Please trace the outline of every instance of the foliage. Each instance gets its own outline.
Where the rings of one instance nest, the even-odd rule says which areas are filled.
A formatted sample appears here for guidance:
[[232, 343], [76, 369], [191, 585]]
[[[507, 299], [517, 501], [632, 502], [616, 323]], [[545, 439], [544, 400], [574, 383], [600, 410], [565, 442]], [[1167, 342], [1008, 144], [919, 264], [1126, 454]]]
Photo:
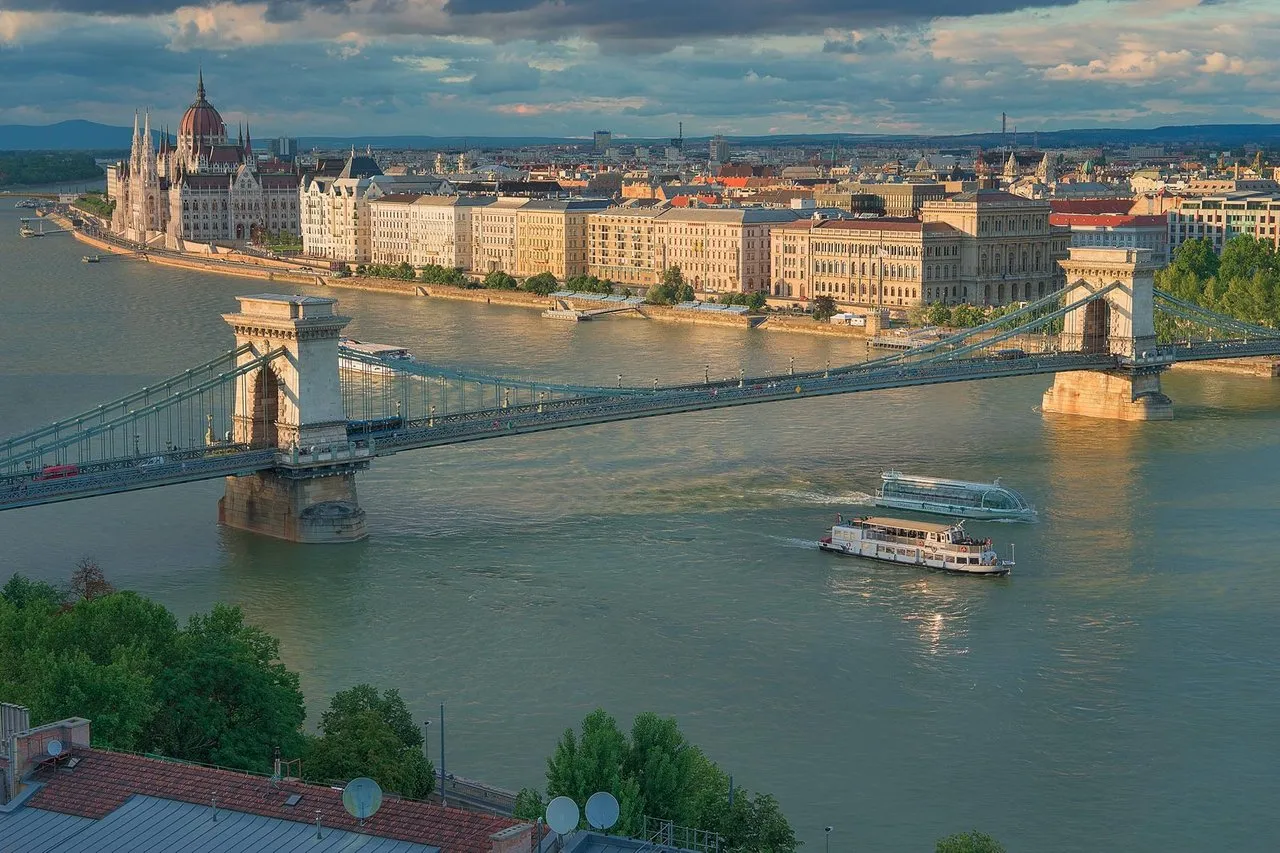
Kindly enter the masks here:
[[115, 200], [108, 200], [103, 193], [92, 192], [82, 195], [74, 202], [73, 206], [105, 220], [110, 220], [116, 205]]
[[[1271, 327], [1280, 326], [1280, 253], [1272, 246], [1245, 234], [1226, 241], [1220, 257], [1215, 255], [1211, 242], [1206, 239], [1187, 240], [1177, 248], [1170, 266], [1156, 273], [1156, 286], [1178, 298], [1250, 323]], [[1175, 321], [1165, 318], [1158, 329], [1162, 336], [1183, 335], [1187, 332]]]
[[359, 776], [370, 776], [385, 788], [410, 798], [426, 798], [434, 788], [434, 768], [422, 753], [423, 737], [397, 690], [387, 690], [381, 694], [371, 685], [361, 684], [334, 696], [320, 723], [321, 736], [311, 741], [304, 767], [308, 779], [318, 782], [346, 781]]
[[264, 246], [274, 251], [283, 252], [301, 251], [303, 245], [302, 236], [283, 230], [273, 231], [262, 229], [257, 233], [257, 240]]
[[812, 316], [820, 322], [828, 320], [839, 311], [833, 297], [829, 295], [823, 294], [815, 297], [813, 301]]
[[987, 834], [974, 830], [968, 833], [958, 833], [939, 839], [936, 845], [935, 853], [1005, 853], [1004, 846]]
[[456, 286], [466, 286], [470, 280], [463, 270], [459, 268], [448, 268], [435, 264], [429, 264], [422, 267], [419, 276], [420, 280], [426, 283]]
[[[637, 716], [628, 735], [619, 728], [615, 719], [601, 708], [584, 718], [580, 734], [569, 728], [563, 734], [547, 764], [546, 797], [569, 796], [582, 807], [593, 792], [604, 790], [613, 793], [620, 803], [620, 817], [612, 832], [635, 837], [642, 832], [645, 815], [722, 834], [726, 843], [721, 850], [749, 853], [790, 853], [800, 844], [772, 796], [736, 790], [732, 806], [729, 802], [729, 776], [684, 737], [675, 720], [647, 712]], [[538, 792], [526, 789], [517, 797], [517, 815], [529, 820], [539, 815], [544, 803]]]
[[49, 184], [68, 181], [100, 179], [103, 174], [102, 169], [97, 166], [92, 155], [84, 152], [0, 152], [0, 186], [11, 185], [30, 185]]
[[755, 312], [762, 311], [766, 304], [767, 298], [763, 292], [756, 291], [749, 293], [733, 292], [722, 295], [719, 299], [719, 304], [747, 306], [750, 311]]
[[546, 803], [538, 790], [526, 787], [521, 789], [516, 795], [512, 816], [519, 820], [534, 822], [545, 815]]
[[66, 599], [66, 593], [49, 583], [29, 579], [16, 572], [0, 590], [0, 597], [16, 608], [35, 607], [46, 610], [57, 608]]
[[934, 302], [924, 308], [921, 319], [924, 324], [935, 326], [947, 326], [952, 325], [952, 311], [950, 307], [944, 303], [940, 302]]
[[173, 642], [164, 671], [157, 680], [156, 693], [161, 705], [152, 728], [153, 749], [164, 754], [227, 767], [250, 768], [263, 766], [277, 745], [285, 755], [298, 755], [303, 745], [300, 729], [306, 714], [298, 677], [279, 662], [279, 642], [261, 629], [246, 624], [239, 608], [219, 604], [208, 614], [195, 614]]
[[129, 591], [113, 592], [98, 565], [87, 559], [78, 565], [68, 605], [60, 606], [62, 594], [52, 586], [14, 576], [0, 592], [0, 697], [28, 706], [36, 725], [75, 715], [92, 719], [95, 744], [136, 751], [156, 751], [178, 758], [258, 771], [269, 768], [273, 747], [280, 746], [286, 756], [301, 754], [305, 711], [297, 677], [279, 662], [278, 642], [262, 630], [246, 624], [239, 608], [218, 605], [208, 614], [195, 614], [183, 628], [165, 607]]
[[396, 265], [376, 264], [359, 265], [356, 271], [358, 275], [412, 281], [417, 277], [413, 266], [406, 262], [402, 262]]
[[[551, 272], [542, 272], [527, 278], [522, 285], [524, 290], [541, 295], [548, 295], [560, 289], [558, 279]], [[494, 275], [503, 275], [507, 280], [512, 278], [503, 274], [490, 274]]]
[[578, 275], [568, 279], [565, 284], [566, 289], [582, 293], [594, 293], [604, 295], [612, 294], [614, 290], [614, 283], [606, 279], [600, 279], [593, 275]]
[[646, 295], [646, 302], [658, 305], [670, 305], [694, 300], [694, 292], [692, 286], [685, 281], [682, 272], [678, 266], [666, 268], [660, 283], [650, 287]]

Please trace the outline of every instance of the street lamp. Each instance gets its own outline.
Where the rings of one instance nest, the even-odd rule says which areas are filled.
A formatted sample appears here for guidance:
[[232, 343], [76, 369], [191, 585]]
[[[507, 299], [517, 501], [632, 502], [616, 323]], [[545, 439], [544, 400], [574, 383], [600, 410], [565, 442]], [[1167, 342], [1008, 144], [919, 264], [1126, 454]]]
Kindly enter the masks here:
[[826, 853], [829, 853], [829, 849], [830, 834], [833, 828], [832, 826], [826, 826], [824, 830], [825, 834], [825, 847]]

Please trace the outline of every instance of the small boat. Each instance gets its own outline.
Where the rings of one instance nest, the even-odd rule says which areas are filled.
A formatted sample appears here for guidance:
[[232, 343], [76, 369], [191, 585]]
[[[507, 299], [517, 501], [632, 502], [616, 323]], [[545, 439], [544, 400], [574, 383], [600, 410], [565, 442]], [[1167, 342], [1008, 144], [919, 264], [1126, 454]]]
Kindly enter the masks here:
[[975, 482], [909, 475], [894, 471], [885, 471], [873, 502], [875, 506], [965, 518], [1034, 521], [1037, 515], [1035, 508], [1017, 491], [1001, 484], [999, 478], [990, 483]]
[[981, 540], [969, 536], [963, 529], [963, 522], [941, 524], [882, 517], [861, 517], [845, 521], [840, 516], [830, 535], [819, 540], [819, 549], [829, 552], [950, 573], [995, 576], [1008, 575], [1014, 564], [1012, 556], [1007, 560], [1000, 559], [990, 539]]
[[101, 260], [101, 256], [94, 254], [96, 255], [88, 255], [82, 257], [82, 263], [99, 263]]
[[[341, 370], [381, 375], [398, 373], [393, 363], [399, 361], [413, 362], [414, 357], [407, 349], [391, 345], [368, 343], [349, 338], [341, 338], [339, 344], [339, 366]], [[384, 364], [371, 363], [368, 358], [376, 359]]]
[[33, 209], [38, 207], [40, 203], [39, 201], [32, 199], [26, 199], [18, 201], [15, 205], [15, 208]]
[[557, 319], [578, 322], [592, 319], [590, 315], [581, 311], [570, 309], [553, 308], [544, 310], [541, 316], [545, 318]]
[[22, 237], [27, 238], [41, 237], [45, 236], [42, 230], [38, 231], [30, 227], [30, 225], [25, 224], [20, 227], [19, 233]]

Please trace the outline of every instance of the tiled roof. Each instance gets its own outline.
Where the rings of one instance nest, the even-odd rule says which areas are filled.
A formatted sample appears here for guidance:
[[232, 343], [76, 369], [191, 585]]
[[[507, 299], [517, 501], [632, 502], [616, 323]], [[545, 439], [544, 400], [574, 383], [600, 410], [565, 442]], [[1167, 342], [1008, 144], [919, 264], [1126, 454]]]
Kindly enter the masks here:
[[[378, 813], [364, 821], [363, 829], [343, 808], [341, 792], [327, 787], [284, 781], [274, 784], [266, 777], [226, 770], [192, 766], [127, 754], [93, 750], [76, 751], [81, 760], [73, 770], [42, 771], [35, 779], [46, 783], [26, 804], [37, 809], [100, 819], [119, 808], [135, 794], [207, 806], [215, 795], [219, 808], [280, 819], [314, 823], [317, 810], [321, 811], [322, 826], [439, 847], [446, 853], [490, 853], [492, 834], [516, 825], [518, 821], [421, 802], [385, 798]], [[284, 805], [290, 794], [301, 794], [301, 799], [294, 807]]]
[[890, 231], [914, 233], [959, 233], [953, 226], [942, 222], [923, 223], [919, 220], [906, 218], [885, 218], [811, 220], [807, 219], [799, 221], [787, 227], [802, 230], [817, 228], [830, 231], [855, 231], [859, 230], [878, 231]]
[[1111, 213], [1124, 214], [1129, 212], [1133, 204], [1133, 199], [1111, 198], [1100, 199], [1051, 199], [1050, 203], [1053, 213], [1088, 214], [1106, 214]]
[[958, 194], [950, 199], [950, 201], [968, 203], [972, 202], [983, 203], [1014, 203], [1025, 204], [1031, 200], [1001, 190], [987, 189], [982, 189]]
[[1150, 227], [1166, 227], [1168, 220], [1164, 215], [1132, 215], [1119, 213], [1101, 214], [1069, 213], [1055, 213], [1050, 214], [1050, 224], [1064, 226]]

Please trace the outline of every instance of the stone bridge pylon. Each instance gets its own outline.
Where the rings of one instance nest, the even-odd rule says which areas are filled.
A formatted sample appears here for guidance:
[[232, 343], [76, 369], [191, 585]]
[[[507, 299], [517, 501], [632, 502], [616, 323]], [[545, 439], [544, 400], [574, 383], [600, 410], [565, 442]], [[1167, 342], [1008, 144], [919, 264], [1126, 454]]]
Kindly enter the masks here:
[[231, 442], [256, 448], [279, 448], [281, 464], [275, 469], [226, 478], [225, 493], [219, 502], [219, 521], [227, 526], [301, 543], [329, 543], [361, 540], [367, 536], [364, 511], [358, 505], [354, 472], [368, 466], [368, 455], [357, 453], [349, 442], [341, 392], [338, 351], [340, 334], [351, 318], [335, 314], [335, 298], [265, 294], [239, 298], [240, 312], [222, 316], [234, 330], [237, 347], [246, 344], [251, 348], [239, 358], [241, 365], [282, 349], [283, 353], [263, 367], [236, 378]]
[[1119, 355], [1121, 366], [1116, 370], [1057, 373], [1052, 387], [1043, 396], [1042, 411], [1120, 420], [1165, 420], [1173, 418], [1172, 401], [1161, 392], [1160, 373], [1168, 366], [1155, 358], [1156, 342], [1154, 323], [1154, 274], [1157, 268], [1148, 249], [1108, 248], [1072, 248], [1068, 259], [1061, 262], [1066, 274], [1065, 304], [1070, 304], [1106, 290], [1102, 295], [1065, 315], [1060, 342], [1061, 350]]

